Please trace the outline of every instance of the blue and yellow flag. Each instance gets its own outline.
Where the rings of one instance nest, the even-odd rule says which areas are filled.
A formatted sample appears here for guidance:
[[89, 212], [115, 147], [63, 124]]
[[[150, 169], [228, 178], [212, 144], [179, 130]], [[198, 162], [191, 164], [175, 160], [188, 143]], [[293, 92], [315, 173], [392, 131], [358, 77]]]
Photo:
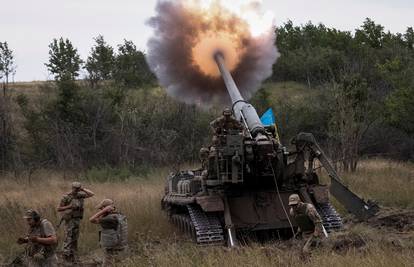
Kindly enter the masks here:
[[274, 126], [276, 123], [276, 121], [272, 108], [270, 108], [262, 115], [261, 120], [262, 124], [265, 126]]
[[275, 139], [279, 142], [280, 142], [277, 125], [276, 124], [276, 119], [274, 114], [272, 108], [270, 108], [262, 115], [261, 119], [260, 117], [262, 123], [265, 127], [268, 126], [274, 126], [275, 130]]

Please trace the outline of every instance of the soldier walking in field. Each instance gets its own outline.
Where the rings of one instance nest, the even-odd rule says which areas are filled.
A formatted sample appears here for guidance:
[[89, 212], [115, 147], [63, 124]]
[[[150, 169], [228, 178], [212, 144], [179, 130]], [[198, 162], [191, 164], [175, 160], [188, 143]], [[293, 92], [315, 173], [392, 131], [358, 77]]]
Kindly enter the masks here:
[[294, 219], [298, 227], [295, 237], [304, 237], [305, 243], [302, 249], [302, 257], [309, 257], [311, 253], [310, 254], [310, 249], [313, 243], [318, 243], [319, 240], [324, 237], [324, 230], [321, 218], [317, 211], [313, 205], [309, 203], [305, 203], [301, 201], [299, 195], [293, 193], [289, 198], [290, 214]]
[[78, 244], [79, 233], [80, 227], [80, 223], [83, 217], [84, 207], [84, 199], [89, 198], [94, 196], [93, 192], [87, 189], [82, 187], [81, 183], [77, 182], [72, 182], [72, 191], [64, 195], [60, 202], [58, 209], [57, 207], [58, 212], [62, 213], [61, 222], [64, 222], [65, 226], [65, 236], [63, 246], [63, 255], [64, 261], [68, 264], [72, 265], [76, 260]]
[[124, 258], [127, 252], [128, 246], [127, 235], [128, 229], [126, 216], [117, 211], [115, 206], [113, 200], [109, 199], [104, 199], [97, 207], [100, 211], [98, 212], [89, 219], [91, 223], [98, 224], [102, 227], [99, 235], [100, 239], [99, 241], [101, 246], [103, 250], [104, 256], [103, 265], [104, 267], [113, 266], [123, 258]]
[[27, 235], [23, 237], [18, 238], [17, 243], [20, 244], [26, 244], [26, 248], [24, 260], [25, 266], [32, 267], [57, 267], [57, 257], [55, 253], [57, 245], [57, 238], [55, 230], [53, 226], [47, 219], [43, 219], [37, 211], [31, 209], [27, 210], [23, 218], [26, 219], [29, 229]]

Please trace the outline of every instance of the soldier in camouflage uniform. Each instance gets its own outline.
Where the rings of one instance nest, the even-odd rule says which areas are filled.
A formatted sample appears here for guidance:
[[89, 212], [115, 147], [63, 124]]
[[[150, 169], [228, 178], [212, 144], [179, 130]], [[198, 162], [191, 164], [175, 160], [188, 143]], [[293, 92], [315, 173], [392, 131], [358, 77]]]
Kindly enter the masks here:
[[314, 242], [318, 243], [318, 242], [323, 236], [323, 228], [322, 219], [313, 205], [309, 203], [303, 203], [297, 194], [292, 194], [289, 198], [290, 214], [294, 219], [298, 226], [298, 230], [296, 236], [301, 236], [305, 239], [305, 243], [302, 249], [302, 255], [306, 257], [310, 255], [310, 250], [311, 246]]
[[215, 160], [218, 152], [217, 147], [225, 145], [226, 139], [226, 135], [231, 131], [239, 131], [243, 133], [244, 128], [242, 124], [232, 116], [232, 112], [230, 108], [225, 108], [221, 116], [210, 123], [210, 126], [213, 132], [212, 145], [210, 148], [209, 156], [209, 160], [210, 164], [208, 164], [209, 169], [208, 170], [209, 173], [214, 174], [217, 172]]
[[99, 241], [104, 254], [103, 267], [116, 266], [116, 263], [121, 261], [127, 256], [128, 250], [128, 242], [127, 238], [128, 232], [128, 228], [126, 216], [119, 212], [116, 208], [112, 199], [104, 199], [97, 207], [100, 211], [98, 212], [89, 219], [91, 223], [98, 224], [102, 227], [99, 235], [100, 239]]
[[207, 170], [208, 166], [208, 162], [209, 150], [208, 148], [202, 147], [199, 152], [199, 156], [201, 164], [202, 164], [202, 168], [203, 170]]
[[207, 192], [206, 184], [206, 180], [208, 176], [209, 164], [209, 157], [210, 151], [208, 148], [202, 147], [199, 152], [199, 157], [202, 165], [201, 176], [201, 184], [202, 190], [201, 194], [206, 194]]
[[24, 257], [25, 266], [32, 267], [57, 267], [57, 258], [55, 252], [57, 244], [57, 238], [55, 230], [52, 224], [46, 219], [42, 219], [40, 215], [37, 211], [31, 209], [26, 211], [24, 218], [29, 226], [28, 234], [24, 237], [20, 237], [17, 241], [18, 244], [26, 244], [25, 259]]
[[82, 187], [81, 183], [77, 182], [72, 182], [72, 191], [64, 195], [57, 210], [62, 213], [62, 219], [65, 224], [65, 237], [63, 245], [63, 257], [66, 263], [72, 265], [76, 260], [79, 234], [80, 222], [83, 217], [84, 205], [84, 199], [94, 196], [93, 192], [87, 189]]
[[232, 116], [232, 112], [230, 108], [225, 108], [223, 111], [222, 116], [221, 116], [210, 123], [210, 127], [212, 128], [213, 134], [213, 144], [216, 145], [220, 144], [221, 138], [222, 136], [226, 135], [227, 132], [231, 130], [238, 130], [242, 131], [244, 128], [242, 124]]

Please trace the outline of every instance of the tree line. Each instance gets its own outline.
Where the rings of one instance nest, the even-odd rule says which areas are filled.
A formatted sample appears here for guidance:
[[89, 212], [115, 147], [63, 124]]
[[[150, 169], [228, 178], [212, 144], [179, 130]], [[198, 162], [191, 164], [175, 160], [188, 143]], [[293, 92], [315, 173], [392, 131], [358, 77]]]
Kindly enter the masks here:
[[[0, 113], [3, 123], [0, 138], [2, 150], [2, 170], [33, 171], [39, 168], [57, 168], [65, 170], [85, 170], [104, 167], [140, 170], [142, 166], [170, 164], [176, 166], [184, 162], [196, 161], [199, 148], [209, 143], [209, 121], [219, 114], [219, 109], [203, 109], [178, 102], [166, 96], [165, 92], [157, 86], [156, 79], [149, 69], [143, 52], [138, 50], [133, 42], [126, 40], [115, 49], [106, 43], [103, 36], [97, 36], [86, 61], [82, 60], [70, 40], [62, 38], [52, 40], [49, 46], [49, 60], [45, 64], [56, 82], [43, 84], [39, 96], [29, 98], [23, 94], [8, 98], [5, 88]], [[281, 55], [274, 67], [273, 75], [251, 101], [261, 113], [269, 106], [275, 110], [284, 144], [289, 144], [289, 139], [302, 130], [313, 132], [335, 160], [341, 161], [345, 170], [355, 171], [360, 157], [364, 155], [379, 155], [405, 160], [414, 158], [414, 121], [412, 117], [414, 104], [414, 33], [411, 27], [404, 34], [385, 32], [384, 27], [368, 19], [353, 33], [310, 23], [296, 27], [291, 21], [276, 29], [277, 37], [276, 43]], [[283, 83], [291, 81], [302, 84], [309, 93], [300, 101], [284, 98], [272, 99], [272, 83]], [[0, 75], [7, 76], [16, 70], [11, 52], [1, 52]], [[83, 67], [88, 73], [85, 80], [79, 80], [79, 73]], [[11, 62], [4, 59], [4, 54], [11, 54]], [[9, 111], [14, 104], [17, 115]], [[9, 81], [3, 77], [4, 85]]]
[[106, 43], [103, 36], [100, 35], [94, 39], [96, 44], [92, 47], [86, 62], [81, 59], [77, 50], [69, 40], [61, 38], [57, 39], [53, 39], [49, 46], [49, 62], [45, 64], [49, 71], [54, 77], [55, 81], [63, 81], [74, 80], [79, 77], [79, 72], [82, 67], [88, 72], [86, 79], [92, 88], [96, 88], [101, 82], [113, 80], [116, 84], [131, 88], [147, 85], [154, 85], [156, 78], [149, 69], [145, 59], [145, 55], [142, 51], [138, 50], [133, 42], [125, 39], [123, 44], [118, 45], [118, 49], [116, 53], [112, 47]]
[[[412, 159], [414, 145], [413, 141], [414, 127], [412, 114], [414, 114], [414, 32], [412, 27], [408, 27], [405, 33], [393, 33], [385, 31], [383, 26], [375, 23], [372, 19], [366, 19], [360, 28], [356, 29], [354, 33], [329, 28], [322, 24], [315, 25], [311, 23], [300, 26], [294, 26], [290, 20], [277, 30], [277, 46], [281, 53], [281, 57], [274, 66], [272, 81], [295, 81], [305, 84], [311, 89], [318, 89], [323, 93], [318, 100], [324, 106], [318, 116], [326, 116], [321, 138], [335, 144], [338, 153], [344, 160], [344, 168], [355, 170], [360, 154], [385, 154], [400, 159]], [[315, 125], [315, 129], [320, 131], [321, 124]]]
[[[131, 171], [139, 171], [164, 164], [173, 164], [177, 169], [179, 164], [197, 160], [199, 148], [206, 142], [209, 124], [214, 117], [212, 113], [183, 103], [179, 103], [168, 97], [162, 89], [157, 86], [155, 76], [150, 72], [143, 52], [138, 50], [133, 42], [125, 40], [116, 51], [104, 41], [103, 36], [98, 36], [86, 61], [82, 60], [77, 50], [69, 40], [63, 38], [53, 39], [49, 46], [49, 60], [45, 64], [54, 79], [53, 83], [43, 83], [39, 91], [39, 95], [29, 97], [23, 93], [7, 99], [18, 113], [13, 115], [10, 108], [4, 113], [15, 116], [15, 120], [7, 119], [11, 130], [6, 135], [9, 141], [4, 150], [2, 170], [11, 170], [18, 174], [26, 171], [29, 175], [34, 171], [41, 168], [55, 168], [71, 171], [87, 170], [93, 168], [126, 168]], [[80, 72], [83, 67], [89, 72], [85, 80], [79, 80]]]

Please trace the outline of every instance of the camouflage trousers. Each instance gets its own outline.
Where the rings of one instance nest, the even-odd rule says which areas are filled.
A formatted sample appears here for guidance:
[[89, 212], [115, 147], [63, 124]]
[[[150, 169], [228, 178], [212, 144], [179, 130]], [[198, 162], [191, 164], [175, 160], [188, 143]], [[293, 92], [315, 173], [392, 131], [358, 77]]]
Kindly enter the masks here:
[[56, 267], [58, 266], [57, 262], [57, 258], [56, 254], [53, 254], [45, 259], [41, 258], [32, 257], [28, 257], [26, 261], [26, 265], [24, 266], [31, 267]]
[[116, 264], [120, 262], [127, 257], [128, 253], [128, 248], [112, 249], [104, 248], [103, 251], [104, 257], [102, 267], [110, 267], [117, 266]]
[[78, 245], [79, 232], [80, 228], [80, 223], [81, 219], [79, 218], [73, 218], [65, 222], [65, 236], [63, 244], [63, 255], [66, 261], [75, 261], [75, 257], [77, 253]]
[[308, 233], [310, 234], [303, 234], [304, 242], [305, 242], [302, 248], [302, 250], [301, 252], [303, 257], [309, 257], [311, 254], [311, 248], [319, 246], [321, 243], [321, 238], [316, 236], [312, 233]]

